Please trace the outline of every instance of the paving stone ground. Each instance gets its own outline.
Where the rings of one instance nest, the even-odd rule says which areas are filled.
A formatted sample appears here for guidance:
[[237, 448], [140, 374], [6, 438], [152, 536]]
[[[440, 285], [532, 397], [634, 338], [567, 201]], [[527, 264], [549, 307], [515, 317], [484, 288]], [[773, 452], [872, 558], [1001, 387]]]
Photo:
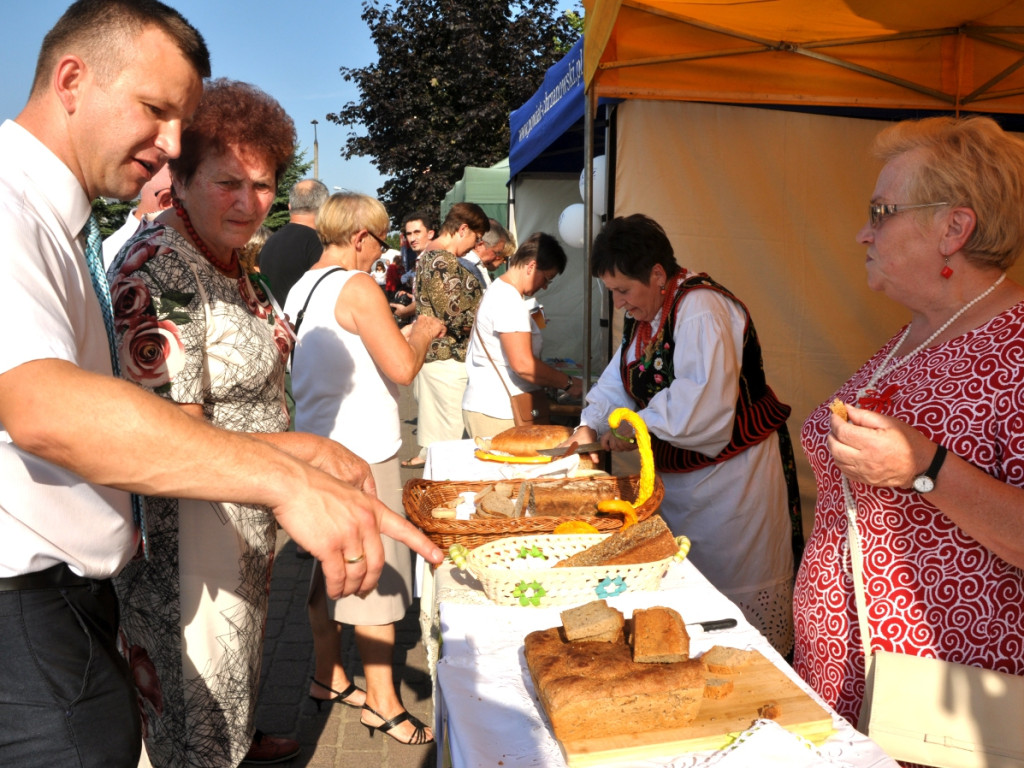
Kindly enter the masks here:
[[[360, 710], [338, 704], [317, 711], [315, 703], [307, 697], [313, 666], [313, 649], [305, 605], [312, 560], [298, 557], [294, 543], [280, 533], [272, 581], [260, 693], [255, 725], [268, 734], [298, 739], [303, 751], [295, 760], [280, 764], [286, 768], [360, 768], [378, 766], [385, 768], [425, 768], [436, 765], [435, 745], [407, 747], [376, 731], [371, 739], [367, 729], [359, 723]], [[431, 685], [418, 620], [419, 605], [416, 601], [396, 628], [395, 677], [400, 683], [400, 695], [409, 712], [429, 725], [432, 721]], [[416, 404], [409, 387], [400, 389], [400, 414], [403, 430], [402, 459], [416, 454], [415, 433]], [[350, 678], [365, 688], [362, 666], [354, 645], [351, 627], [346, 627], [342, 639], [346, 669]], [[419, 471], [402, 469], [403, 482], [420, 475]]]

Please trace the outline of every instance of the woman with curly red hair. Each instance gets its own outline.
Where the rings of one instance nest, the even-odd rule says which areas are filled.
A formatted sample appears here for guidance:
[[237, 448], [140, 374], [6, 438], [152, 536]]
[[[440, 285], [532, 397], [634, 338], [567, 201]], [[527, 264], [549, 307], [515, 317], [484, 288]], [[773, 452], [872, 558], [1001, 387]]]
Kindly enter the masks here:
[[[109, 270], [123, 376], [173, 401], [190, 414], [228, 430], [250, 433], [308, 461], [325, 452], [339, 462], [339, 455], [313, 437], [289, 432], [284, 395], [284, 374], [291, 347], [291, 330], [257, 280], [239, 265], [239, 253], [262, 224], [276, 195], [277, 183], [290, 163], [296, 138], [293, 122], [275, 100], [249, 84], [217, 79], [207, 85], [192, 124], [183, 131], [180, 157], [170, 161], [173, 206], [126, 243]], [[297, 744], [254, 734], [253, 724], [277, 525], [265, 507], [216, 501], [146, 497], [148, 558], [131, 561], [115, 581], [121, 606], [124, 647], [136, 679], [148, 754], [153, 766], [236, 766], [256, 749], [281, 759], [297, 753]]]

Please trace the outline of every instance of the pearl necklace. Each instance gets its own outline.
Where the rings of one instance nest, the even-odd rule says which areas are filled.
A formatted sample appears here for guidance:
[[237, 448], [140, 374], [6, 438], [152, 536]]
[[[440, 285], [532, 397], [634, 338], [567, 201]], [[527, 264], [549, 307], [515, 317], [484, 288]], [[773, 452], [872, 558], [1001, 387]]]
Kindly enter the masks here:
[[213, 255], [202, 239], [195, 230], [192, 224], [188, 213], [177, 196], [172, 196], [172, 202], [173, 206], [188, 234], [200, 252], [210, 263], [229, 276], [238, 271], [239, 262], [237, 249], [233, 249], [231, 255], [226, 264]]
[[893, 346], [871, 377], [865, 387], [858, 390], [857, 397], [859, 401], [874, 390], [876, 384], [883, 376], [895, 371], [910, 360], [918, 353], [927, 347], [949, 327], [972, 307], [992, 293], [1004, 280], [1006, 276], [1005, 271], [990, 287], [962, 307], [931, 335], [909, 353], [893, 363], [894, 356], [912, 330], [912, 322], [908, 327], [897, 343]]

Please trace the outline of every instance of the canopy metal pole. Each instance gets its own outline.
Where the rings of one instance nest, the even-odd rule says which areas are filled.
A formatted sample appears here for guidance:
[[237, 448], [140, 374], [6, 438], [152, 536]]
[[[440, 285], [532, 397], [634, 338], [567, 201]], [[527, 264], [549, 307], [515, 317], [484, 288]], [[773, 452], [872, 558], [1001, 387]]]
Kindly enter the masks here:
[[591, 321], [593, 300], [592, 293], [592, 281], [590, 277], [590, 260], [592, 244], [594, 236], [593, 228], [594, 194], [593, 174], [594, 168], [594, 127], [597, 105], [597, 98], [593, 88], [585, 91], [584, 138], [584, 261], [582, 276], [584, 282], [583, 297], [584, 323], [584, 349], [582, 370], [583, 386], [582, 396], [584, 404], [589, 388], [591, 377], [592, 328]]

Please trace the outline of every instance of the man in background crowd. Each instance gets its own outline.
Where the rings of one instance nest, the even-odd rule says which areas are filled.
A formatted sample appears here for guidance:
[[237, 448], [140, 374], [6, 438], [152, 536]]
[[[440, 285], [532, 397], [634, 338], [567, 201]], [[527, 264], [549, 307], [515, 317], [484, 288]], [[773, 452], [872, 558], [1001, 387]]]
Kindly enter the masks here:
[[329, 191], [323, 183], [315, 179], [305, 179], [295, 183], [289, 194], [289, 222], [268, 238], [259, 256], [259, 269], [266, 279], [279, 306], [283, 307], [292, 286], [321, 256], [323, 247], [315, 230], [315, 218], [320, 207], [329, 196]]
[[511, 237], [503, 225], [495, 219], [490, 218], [490, 228], [473, 250], [459, 259], [459, 263], [476, 276], [485, 290], [491, 285], [491, 272], [497, 269], [506, 259], [506, 252], [511, 241]]

